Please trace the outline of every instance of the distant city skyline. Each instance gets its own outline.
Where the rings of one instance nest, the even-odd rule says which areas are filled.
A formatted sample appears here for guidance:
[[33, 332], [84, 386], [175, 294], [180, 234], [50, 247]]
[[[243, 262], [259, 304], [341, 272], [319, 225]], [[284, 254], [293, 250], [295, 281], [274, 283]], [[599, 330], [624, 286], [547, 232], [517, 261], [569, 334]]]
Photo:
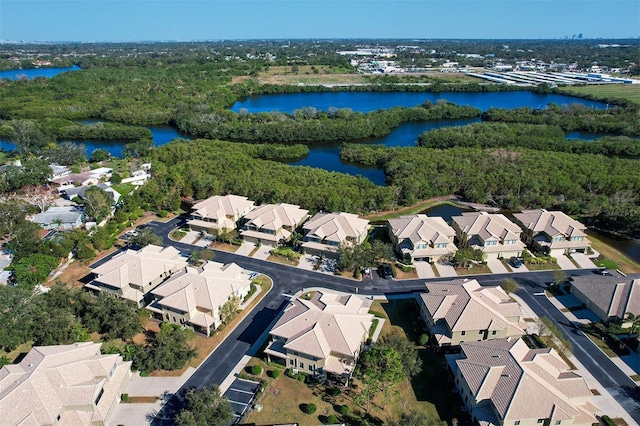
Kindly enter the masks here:
[[83, 42], [187, 41], [233, 39], [329, 39], [334, 38], [463, 39], [553, 39], [578, 37], [612, 39], [640, 37], [640, 0], [358, 0], [214, 0], [186, 1], [168, 0], [0, 0], [0, 40], [38, 42], [78, 41]]

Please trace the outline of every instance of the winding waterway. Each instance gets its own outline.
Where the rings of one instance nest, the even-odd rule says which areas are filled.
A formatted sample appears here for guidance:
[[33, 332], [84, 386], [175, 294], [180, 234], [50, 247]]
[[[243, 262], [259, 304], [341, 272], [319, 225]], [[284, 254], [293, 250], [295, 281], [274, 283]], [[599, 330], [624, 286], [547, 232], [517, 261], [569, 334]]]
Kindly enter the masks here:
[[0, 79], [17, 80], [24, 77], [31, 79], [39, 77], [51, 78], [59, 74], [66, 72], [73, 71], [78, 71], [82, 69], [78, 66], [75, 65], [71, 67], [61, 68], [36, 68], [30, 69], [8, 70], [0, 71]]

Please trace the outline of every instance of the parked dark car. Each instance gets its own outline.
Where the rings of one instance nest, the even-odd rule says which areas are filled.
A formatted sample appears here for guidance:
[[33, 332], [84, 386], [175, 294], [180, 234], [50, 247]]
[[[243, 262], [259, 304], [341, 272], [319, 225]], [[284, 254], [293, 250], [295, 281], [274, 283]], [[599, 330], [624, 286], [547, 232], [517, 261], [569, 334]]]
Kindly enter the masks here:
[[516, 268], [520, 268], [522, 265], [522, 263], [520, 259], [516, 257], [511, 257], [510, 262], [512, 266]]
[[378, 267], [378, 272], [381, 278], [387, 279], [392, 277], [393, 275], [390, 264], [383, 264]]

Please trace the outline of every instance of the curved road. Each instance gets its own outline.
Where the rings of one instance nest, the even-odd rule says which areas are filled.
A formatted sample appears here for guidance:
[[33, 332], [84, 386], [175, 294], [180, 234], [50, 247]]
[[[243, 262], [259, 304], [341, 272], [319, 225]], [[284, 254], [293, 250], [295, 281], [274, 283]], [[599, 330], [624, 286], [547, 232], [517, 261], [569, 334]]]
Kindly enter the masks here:
[[[165, 405], [152, 424], [157, 425], [170, 424], [176, 409], [180, 406], [179, 394], [190, 388], [222, 383], [245, 354], [247, 354], [288, 302], [287, 295], [291, 295], [305, 288], [320, 287], [338, 291], [355, 292], [366, 295], [378, 295], [394, 293], [408, 293], [424, 290], [425, 279], [419, 279], [398, 281], [381, 279], [377, 277], [355, 281], [336, 276], [329, 275], [216, 250], [215, 260], [224, 263], [233, 262], [246, 269], [266, 274], [273, 280], [273, 288], [254, 308], [251, 312], [201, 365], [186, 382], [179, 392]], [[545, 297], [533, 295], [542, 291], [543, 283], [553, 281], [552, 272], [543, 271], [512, 274], [498, 274], [471, 276], [465, 278], [475, 278], [483, 285], [497, 285], [505, 278], [514, 278], [520, 285], [517, 295], [522, 298], [537, 315], [551, 318], [571, 341], [574, 347], [574, 355], [613, 396], [639, 425], [640, 423], [640, 390], [630, 378], [624, 373], [580, 331], [570, 324], [564, 315]], [[168, 239], [169, 232], [185, 222], [185, 217], [178, 217], [166, 223], [151, 222], [147, 225], [163, 238], [165, 245], [170, 245], [184, 253], [191, 253], [197, 247]], [[587, 270], [570, 271], [572, 275], [592, 274]], [[441, 281], [446, 278], [436, 278]]]

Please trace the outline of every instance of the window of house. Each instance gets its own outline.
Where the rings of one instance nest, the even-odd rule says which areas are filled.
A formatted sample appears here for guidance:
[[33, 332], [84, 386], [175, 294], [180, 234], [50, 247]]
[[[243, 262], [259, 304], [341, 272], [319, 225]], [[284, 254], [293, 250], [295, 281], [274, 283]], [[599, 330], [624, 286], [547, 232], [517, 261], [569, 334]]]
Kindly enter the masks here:
[[466, 333], [466, 331], [461, 331], [461, 335], [463, 335], [463, 337]]
[[492, 335], [496, 335], [496, 330], [493, 330], [492, 333]]
[[290, 359], [289, 362], [290, 365], [294, 365], [295, 361], [296, 360]]
[[516, 240], [506, 240], [506, 244], [508, 245], [512, 245], [516, 244]]
[[542, 418], [544, 419], [539, 419], [538, 418], [537, 423], [545, 423], [543, 422], [547, 419]]
[[427, 248], [427, 244], [425, 243], [418, 243], [420, 244], [416, 244], [416, 249], [425, 249]]
[[309, 365], [308, 367], [309, 371], [314, 371], [314, 367], [313, 365]]
[[95, 402], [95, 405], [99, 405], [98, 404], [101, 398], [104, 393], [104, 389], [102, 388], [98, 394], [94, 402]]
[[487, 246], [493, 246], [497, 245], [497, 241], [493, 240], [494, 241], [486, 241], [485, 244]]
[[448, 243], [439, 243], [435, 245], [435, 247], [440, 249], [442, 248], [446, 248], [447, 244]]
[[560, 420], [556, 420], [555, 423], [555, 425], [560, 425], [561, 423], [561, 421]]
[[520, 420], [516, 420], [514, 423], [515, 426], [521, 425], [520, 424]]
[[300, 361], [299, 366], [302, 370], [304, 368], [304, 364], [305, 363], [301, 362]]

